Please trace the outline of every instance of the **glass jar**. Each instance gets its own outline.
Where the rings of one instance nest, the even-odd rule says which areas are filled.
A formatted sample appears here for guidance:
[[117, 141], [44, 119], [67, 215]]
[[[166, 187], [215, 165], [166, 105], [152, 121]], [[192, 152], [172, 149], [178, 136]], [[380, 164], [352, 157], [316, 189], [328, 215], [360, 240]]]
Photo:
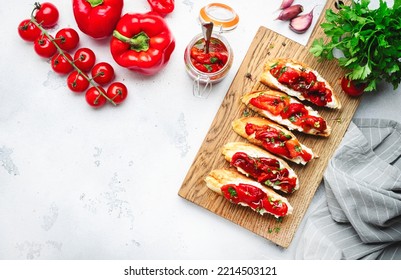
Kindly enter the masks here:
[[[208, 61], [200, 62], [205, 57], [205, 53], [202, 47], [205, 41], [202, 32], [193, 38], [187, 46], [184, 55], [184, 59], [187, 72], [193, 80], [193, 95], [197, 97], [207, 98], [211, 91], [213, 84], [217, 83], [226, 77], [232, 65], [233, 59], [233, 52], [230, 45], [224, 37], [214, 32], [211, 37], [210, 49], [209, 53], [212, 57], [208, 57]], [[220, 52], [220, 55], [216, 54]], [[203, 50], [203, 57], [202, 55]]]

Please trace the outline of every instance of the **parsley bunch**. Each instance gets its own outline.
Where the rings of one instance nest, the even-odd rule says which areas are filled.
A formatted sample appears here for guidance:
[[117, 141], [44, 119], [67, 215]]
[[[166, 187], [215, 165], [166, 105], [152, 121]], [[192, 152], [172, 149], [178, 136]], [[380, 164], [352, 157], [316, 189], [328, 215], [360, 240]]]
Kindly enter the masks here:
[[326, 22], [321, 24], [325, 34], [329, 37], [330, 41], [325, 44], [323, 38], [315, 39], [309, 51], [315, 56], [324, 59], [334, 59], [333, 49], [337, 49], [341, 51], [343, 56], [338, 59], [339, 65], [349, 71], [346, 75], [348, 79], [360, 81], [367, 83], [366, 91], [376, 90], [376, 86], [379, 81], [385, 81], [392, 84], [395, 90], [401, 82], [401, 0], [394, 0], [394, 4], [392, 8], [388, 7], [387, 3], [381, 0], [377, 9], [369, 9], [370, 0], [361, 0], [352, 2], [351, 6], [340, 5], [340, 9], [337, 14], [330, 9], [326, 11], [325, 16]]

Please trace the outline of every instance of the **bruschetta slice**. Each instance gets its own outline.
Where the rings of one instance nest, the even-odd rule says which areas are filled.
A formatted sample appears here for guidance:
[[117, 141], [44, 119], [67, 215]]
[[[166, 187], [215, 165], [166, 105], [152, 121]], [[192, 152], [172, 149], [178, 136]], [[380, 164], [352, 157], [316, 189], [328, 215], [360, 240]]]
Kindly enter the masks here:
[[268, 213], [278, 218], [286, 216], [292, 213], [293, 209], [292, 207], [286, 198], [278, 194], [272, 190], [265, 187], [259, 183], [244, 176], [235, 171], [224, 169], [217, 169], [210, 172], [205, 179], [206, 186], [213, 191], [223, 196], [232, 203], [248, 207], [262, 215]]
[[235, 132], [252, 143], [263, 148], [273, 154], [296, 163], [305, 165], [308, 162], [317, 156], [313, 153], [311, 149], [300, 143], [295, 135], [283, 127], [273, 122], [261, 117], [242, 117], [244, 118], [237, 119], [232, 122], [232, 127]]
[[297, 176], [293, 169], [283, 160], [260, 148], [252, 144], [241, 142], [229, 142], [223, 146], [222, 153], [231, 166], [237, 168], [237, 171], [245, 175], [250, 178], [254, 179], [263, 185], [286, 193], [292, 193], [299, 189], [299, 181]]
[[260, 77], [260, 81], [271, 88], [279, 90], [297, 98], [300, 100], [306, 100], [318, 106], [336, 109], [340, 109], [341, 105], [340, 101], [336, 96], [332, 87], [327, 80], [326, 80], [315, 70], [303, 63], [291, 59], [278, 58], [267, 61], [265, 64], [264, 70]]
[[324, 118], [320, 116], [318, 112], [314, 110], [310, 107], [303, 104], [296, 99], [291, 97], [285, 93], [274, 90], [266, 90], [262, 91], [256, 91], [245, 94], [242, 98], [243, 103], [260, 115], [284, 126], [291, 130], [297, 130], [303, 133], [327, 137], [331, 134], [331, 127], [327, 125], [327, 123]]

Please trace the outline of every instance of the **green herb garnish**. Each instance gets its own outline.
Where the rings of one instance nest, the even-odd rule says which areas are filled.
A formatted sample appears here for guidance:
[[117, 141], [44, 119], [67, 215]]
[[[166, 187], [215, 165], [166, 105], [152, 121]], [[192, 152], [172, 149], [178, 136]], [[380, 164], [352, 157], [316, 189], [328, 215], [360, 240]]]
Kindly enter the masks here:
[[[273, 185], [271, 181], [269, 180], [267, 180], [263, 183], [267, 186], [272, 186]], [[269, 196], [269, 200], [270, 202], [270, 198]]]
[[212, 67], [208, 64], [204, 64], [204, 67], [208, 70], [206, 71], [211, 72], [212, 71]]
[[237, 197], [237, 193], [235, 189], [231, 187], [227, 189], [229, 190], [228, 191], [231, 197]]
[[282, 182], [278, 181], [275, 181], [274, 184], [274, 186], [278, 186], [281, 185]]
[[216, 57], [212, 57], [211, 56], [210, 61], [212, 64], [217, 62], [219, 59]]
[[325, 16], [326, 22], [321, 24], [324, 32], [330, 40], [325, 44], [323, 38], [315, 39], [310, 50], [313, 55], [322, 59], [334, 59], [334, 49], [340, 50], [343, 54], [338, 59], [339, 65], [349, 71], [346, 77], [351, 80], [357, 80], [366, 82], [368, 84], [364, 91], [371, 91], [377, 89], [377, 83], [381, 81], [385, 81], [392, 84], [395, 90], [401, 82], [401, 15], [401, 0], [394, 0], [393, 7], [389, 7], [385, 1], [380, 0], [378, 9], [369, 9], [370, 0], [361, 0], [352, 2], [350, 6], [340, 5], [340, 10], [336, 13], [330, 9], [326, 11]]

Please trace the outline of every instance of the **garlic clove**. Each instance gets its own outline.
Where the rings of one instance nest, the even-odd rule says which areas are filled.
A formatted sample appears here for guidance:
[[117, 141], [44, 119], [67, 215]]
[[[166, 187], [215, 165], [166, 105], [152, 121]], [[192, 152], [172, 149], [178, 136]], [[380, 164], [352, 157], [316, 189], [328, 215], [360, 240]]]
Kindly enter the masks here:
[[313, 10], [315, 9], [312, 9], [309, 13], [295, 17], [296, 18], [291, 19], [289, 26], [290, 29], [295, 32], [300, 34], [304, 33], [308, 30], [312, 23], [313, 19]]
[[280, 9], [282, 10], [287, 8], [289, 7], [293, 4], [294, 0], [283, 0], [279, 8]]
[[290, 20], [294, 18], [298, 15], [303, 11], [303, 6], [299, 4], [296, 4], [282, 10], [279, 15], [276, 19], [285, 21], [286, 20]]

